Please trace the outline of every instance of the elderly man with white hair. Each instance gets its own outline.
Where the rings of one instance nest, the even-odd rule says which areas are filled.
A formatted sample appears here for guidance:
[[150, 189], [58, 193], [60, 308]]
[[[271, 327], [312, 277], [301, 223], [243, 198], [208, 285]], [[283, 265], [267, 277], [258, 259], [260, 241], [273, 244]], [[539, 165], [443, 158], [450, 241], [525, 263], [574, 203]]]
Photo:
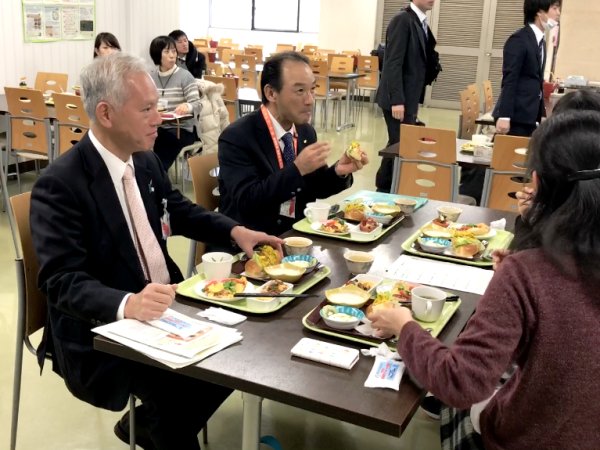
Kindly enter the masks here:
[[[257, 243], [265, 242], [279, 247], [282, 240], [246, 229], [227, 217], [195, 205], [173, 188], [157, 156], [151, 151], [161, 119], [157, 111], [157, 90], [142, 59], [119, 52], [96, 60], [84, 69], [81, 78], [84, 105], [91, 122], [91, 129], [81, 141], [50, 165], [33, 187], [31, 202], [31, 230], [40, 268], [38, 283], [48, 300], [49, 317], [38, 353], [40, 365], [51, 354], [54, 370], [62, 376], [70, 392], [78, 398], [95, 406], [115, 411], [124, 410], [131, 392], [143, 403], [136, 410], [136, 437], [138, 445], [146, 450], [157, 449], [200, 450], [197, 435], [206, 422], [230, 393], [229, 389], [94, 351], [92, 328], [125, 318], [143, 321], [158, 318], [173, 302], [178, 282], [183, 280], [182, 274], [167, 252], [167, 236], [182, 235], [195, 240], [230, 245], [234, 241], [249, 254]], [[129, 442], [127, 413], [115, 427], [115, 432], [122, 441]]]

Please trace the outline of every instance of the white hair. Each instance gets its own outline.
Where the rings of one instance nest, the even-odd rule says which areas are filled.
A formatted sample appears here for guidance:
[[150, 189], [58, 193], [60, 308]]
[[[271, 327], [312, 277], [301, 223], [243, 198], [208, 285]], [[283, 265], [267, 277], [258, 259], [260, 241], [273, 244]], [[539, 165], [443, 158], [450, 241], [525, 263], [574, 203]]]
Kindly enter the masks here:
[[96, 122], [96, 107], [101, 102], [106, 102], [116, 109], [120, 109], [129, 98], [129, 92], [126, 86], [126, 81], [131, 75], [142, 72], [148, 73], [147, 63], [141, 58], [131, 54], [120, 52], [115, 52], [108, 55], [95, 58], [92, 63], [87, 66], [82, 70], [81, 77], [82, 98], [85, 109], [91, 122]]

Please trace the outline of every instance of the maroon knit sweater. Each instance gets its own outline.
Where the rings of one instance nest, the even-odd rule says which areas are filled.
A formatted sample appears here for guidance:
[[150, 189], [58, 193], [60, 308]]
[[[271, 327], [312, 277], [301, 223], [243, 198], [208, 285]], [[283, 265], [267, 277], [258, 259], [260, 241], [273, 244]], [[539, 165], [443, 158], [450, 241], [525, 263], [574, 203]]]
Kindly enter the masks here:
[[528, 250], [513, 255], [504, 260], [478, 305], [476, 312], [451, 348], [447, 347], [412, 321], [403, 328], [399, 342], [399, 351], [408, 369], [418, 381], [444, 403], [458, 409], [466, 409], [492, 395], [504, 371], [514, 362], [519, 366], [517, 370], [481, 413], [481, 433], [487, 450], [559, 449], [600, 450], [600, 291], [592, 296], [583, 289], [584, 284], [567, 278], [549, 262], [541, 250]]

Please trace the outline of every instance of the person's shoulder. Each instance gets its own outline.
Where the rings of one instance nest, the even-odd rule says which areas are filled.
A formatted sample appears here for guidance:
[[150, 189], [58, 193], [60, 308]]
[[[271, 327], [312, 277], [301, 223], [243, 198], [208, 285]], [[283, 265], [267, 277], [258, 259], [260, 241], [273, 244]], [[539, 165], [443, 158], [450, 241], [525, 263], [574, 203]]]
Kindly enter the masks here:
[[317, 136], [316, 130], [314, 128], [310, 123], [305, 123], [307, 124], [298, 125], [296, 126], [296, 130], [299, 135], [308, 136], [316, 142]]
[[389, 24], [389, 27], [400, 24], [408, 23], [411, 19], [409, 10], [405, 9], [402, 9], [392, 18]]
[[526, 36], [531, 30], [529, 25], [527, 25], [517, 30], [508, 37], [507, 43], [510, 42], [518, 41], [526, 37]]

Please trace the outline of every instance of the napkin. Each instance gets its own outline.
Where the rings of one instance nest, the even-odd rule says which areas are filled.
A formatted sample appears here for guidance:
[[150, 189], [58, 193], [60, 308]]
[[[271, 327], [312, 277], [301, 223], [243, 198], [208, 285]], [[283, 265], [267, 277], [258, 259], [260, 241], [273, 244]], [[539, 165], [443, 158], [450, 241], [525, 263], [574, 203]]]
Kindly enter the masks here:
[[203, 311], [198, 312], [197, 315], [222, 324], [231, 326], [236, 325], [246, 320], [247, 318], [246, 316], [222, 309], [222, 308], [211, 307]]
[[497, 230], [504, 231], [506, 226], [506, 219], [504, 218], [499, 220], [491, 222], [490, 224], [490, 228], [493, 229]]
[[386, 343], [381, 343], [377, 348], [373, 347], [369, 349], [362, 349], [361, 351], [364, 356], [370, 356], [375, 357], [380, 356], [386, 359], [391, 360], [395, 360], [400, 361], [402, 360], [400, 356], [397, 351], [392, 352]]

